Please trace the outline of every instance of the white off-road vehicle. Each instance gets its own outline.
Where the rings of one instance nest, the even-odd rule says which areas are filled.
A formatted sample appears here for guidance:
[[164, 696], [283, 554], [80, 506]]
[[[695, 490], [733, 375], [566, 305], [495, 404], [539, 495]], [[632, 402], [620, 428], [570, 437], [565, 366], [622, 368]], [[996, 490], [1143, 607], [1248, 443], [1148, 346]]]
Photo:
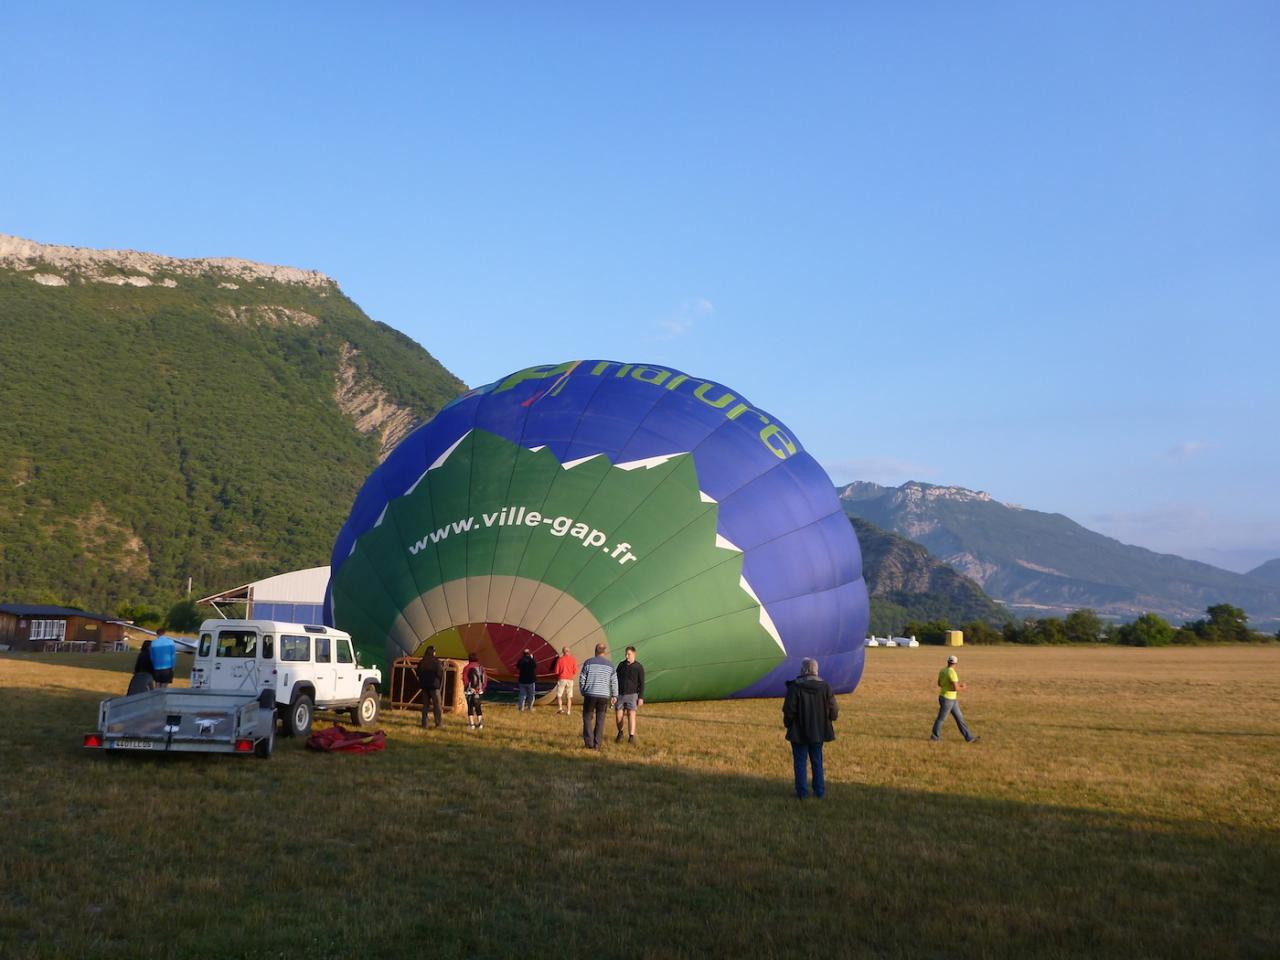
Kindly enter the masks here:
[[288, 735], [307, 736], [315, 709], [348, 710], [355, 726], [371, 724], [377, 720], [382, 679], [380, 670], [359, 665], [348, 633], [330, 627], [263, 620], [206, 620], [201, 626], [190, 683], [192, 688], [219, 692], [253, 694], [272, 690], [277, 712]]

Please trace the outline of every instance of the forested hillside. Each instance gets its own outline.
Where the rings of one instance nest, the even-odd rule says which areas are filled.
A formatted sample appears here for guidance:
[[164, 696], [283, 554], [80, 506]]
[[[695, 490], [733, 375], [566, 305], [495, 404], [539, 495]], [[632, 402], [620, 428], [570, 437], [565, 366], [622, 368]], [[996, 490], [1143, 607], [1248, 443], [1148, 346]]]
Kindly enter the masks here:
[[412, 340], [369, 318], [326, 277], [232, 261], [179, 261], [140, 254], [115, 262], [98, 251], [83, 262], [57, 246], [32, 254], [28, 243], [21, 256], [0, 257], [0, 600], [71, 603], [111, 611], [121, 602], [167, 603], [184, 595], [188, 576], [197, 595], [283, 570], [323, 564], [356, 491], [386, 448], [462, 390], [462, 384]]
[[862, 550], [864, 575], [870, 596], [871, 616], [869, 632], [880, 635], [900, 633], [907, 622], [941, 620], [959, 624], [978, 620], [997, 626], [1008, 620], [1008, 614], [973, 582], [935, 558], [922, 546], [857, 517], [850, 517]]

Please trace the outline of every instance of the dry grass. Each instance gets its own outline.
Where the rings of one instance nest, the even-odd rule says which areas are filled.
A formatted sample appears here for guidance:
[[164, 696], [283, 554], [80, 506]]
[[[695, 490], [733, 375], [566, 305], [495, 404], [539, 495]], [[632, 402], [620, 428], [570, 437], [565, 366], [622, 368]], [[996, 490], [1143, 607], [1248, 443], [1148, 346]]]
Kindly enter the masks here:
[[965, 746], [951, 727], [939, 745], [927, 741], [942, 650], [871, 650], [867, 676], [855, 695], [844, 698], [839, 740], [828, 747], [829, 797], [800, 804], [791, 797], [778, 701], [651, 705], [642, 719], [641, 745], [585, 752], [575, 735], [580, 723], [542, 707], [532, 716], [492, 704], [485, 732], [471, 735], [452, 717], [441, 732], [421, 732], [410, 715], [383, 715], [389, 750], [372, 756], [320, 756], [286, 739], [271, 761], [209, 756], [105, 756], [81, 752], [78, 736], [93, 725], [99, 698], [123, 691], [130, 657], [0, 655], [0, 795], [7, 824], [0, 855], [0, 957], [476, 957], [559, 950], [564, 956], [1276, 956], [1280, 865], [1280, 648], [1182, 650], [967, 648], [960, 654], [966, 716], [984, 741]]

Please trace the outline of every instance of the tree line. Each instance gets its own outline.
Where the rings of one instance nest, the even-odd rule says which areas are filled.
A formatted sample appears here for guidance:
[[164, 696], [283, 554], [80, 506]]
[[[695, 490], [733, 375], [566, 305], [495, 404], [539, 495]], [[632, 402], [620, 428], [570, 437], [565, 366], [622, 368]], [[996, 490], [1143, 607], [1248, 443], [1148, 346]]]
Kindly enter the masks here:
[[166, 613], [145, 603], [120, 603], [115, 610], [115, 614], [119, 619], [128, 621], [147, 629], [162, 627], [182, 633], [196, 632], [203, 620], [208, 618], [208, 613], [200, 609], [193, 599], [183, 599], [171, 605]]
[[[962, 629], [966, 643], [981, 644], [1009, 643], [1030, 645], [1107, 644], [1147, 647], [1178, 645], [1258, 643], [1280, 640], [1280, 629], [1273, 635], [1250, 629], [1246, 612], [1227, 603], [1207, 607], [1205, 617], [1175, 627], [1157, 614], [1145, 613], [1129, 624], [1107, 623], [1092, 609], [1075, 610], [1064, 618], [1028, 618], [1007, 621], [1003, 626], [994, 626], [985, 621], [974, 620], [955, 626], [943, 618], [905, 623], [903, 635], [916, 637], [922, 644], [943, 645], [947, 631]], [[187, 599], [173, 604], [166, 613], [142, 603], [123, 603], [114, 611], [118, 617], [148, 628], [161, 626], [181, 632], [194, 632], [207, 615], [193, 600]]]
[[1106, 622], [1092, 609], [1076, 610], [1064, 617], [1011, 619], [999, 627], [978, 619], [954, 626], [944, 619], [908, 622], [903, 629], [904, 635], [914, 636], [923, 644], [943, 644], [947, 630], [962, 629], [966, 643], [987, 644], [1004, 643], [1045, 645], [1054, 644], [1112, 644], [1147, 647], [1178, 645], [1256, 643], [1280, 640], [1280, 630], [1271, 635], [1250, 628], [1247, 614], [1240, 608], [1225, 603], [1208, 606], [1205, 617], [1175, 627], [1156, 613], [1144, 613], [1131, 623], [1118, 624]]

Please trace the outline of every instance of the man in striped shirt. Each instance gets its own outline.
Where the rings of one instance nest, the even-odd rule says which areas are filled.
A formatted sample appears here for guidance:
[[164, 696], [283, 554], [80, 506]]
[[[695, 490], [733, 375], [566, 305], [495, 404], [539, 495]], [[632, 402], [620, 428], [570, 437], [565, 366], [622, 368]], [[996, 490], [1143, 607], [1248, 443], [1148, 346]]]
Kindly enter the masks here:
[[604, 731], [608, 708], [616, 701], [618, 694], [617, 674], [613, 663], [605, 655], [607, 648], [606, 643], [598, 643], [595, 647], [595, 655], [584, 662], [579, 677], [579, 687], [583, 697], [583, 731], [584, 747], [599, 750]]

